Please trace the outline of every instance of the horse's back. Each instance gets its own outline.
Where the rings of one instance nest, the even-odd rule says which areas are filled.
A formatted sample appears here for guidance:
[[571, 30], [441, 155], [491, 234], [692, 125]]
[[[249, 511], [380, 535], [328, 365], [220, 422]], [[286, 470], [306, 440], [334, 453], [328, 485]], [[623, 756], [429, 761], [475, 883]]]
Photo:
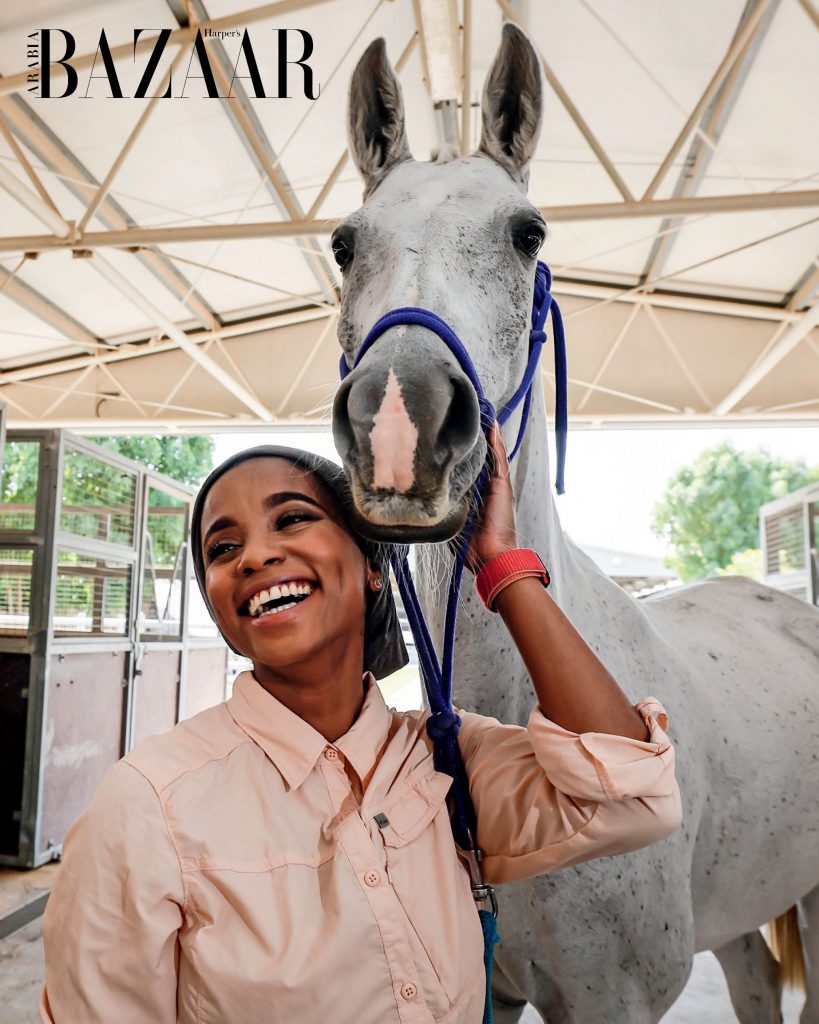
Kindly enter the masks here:
[[744, 577], [725, 576], [712, 578], [640, 602], [651, 624], [690, 671], [675, 694], [657, 694], [679, 708], [680, 716], [700, 733], [709, 752], [713, 768], [726, 772], [770, 770], [775, 778], [793, 767], [789, 755], [797, 750], [819, 775], [819, 608]]
[[730, 918], [736, 935], [737, 907], [747, 907], [747, 931], [781, 911], [784, 893], [800, 887], [806, 892], [817, 883], [815, 862], [819, 856], [819, 831], [816, 824], [816, 797], [819, 781], [819, 608], [743, 577], [716, 577], [641, 602], [652, 624], [692, 670], [686, 688], [668, 699], [673, 714], [675, 702], [701, 742], [708, 788], [699, 825], [692, 875], [699, 948], [710, 948], [733, 935], [719, 935], [721, 922]]

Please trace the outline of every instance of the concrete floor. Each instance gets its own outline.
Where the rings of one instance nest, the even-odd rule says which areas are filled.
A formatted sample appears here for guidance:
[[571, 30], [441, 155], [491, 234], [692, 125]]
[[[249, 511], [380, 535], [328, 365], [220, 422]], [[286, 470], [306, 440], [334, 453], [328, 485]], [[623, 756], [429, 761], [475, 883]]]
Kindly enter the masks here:
[[37, 1002], [43, 978], [42, 919], [38, 918], [0, 941], [0, 1024], [39, 1024], [40, 1018], [37, 1008]]
[[[43, 964], [41, 918], [32, 922], [0, 942], [0, 1024], [40, 1024], [36, 1006], [43, 975]], [[686, 989], [670, 1012], [662, 1019], [662, 1024], [734, 1024], [735, 1018], [728, 999], [726, 986], [719, 966], [712, 954], [704, 953], [696, 956], [694, 969]], [[802, 1000], [794, 992], [786, 992], [784, 1003], [784, 1024], [798, 1024], [798, 1015]], [[527, 1008], [520, 1024], [541, 1024], [541, 1017], [531, 1008]]]
[[36, 870], [0, 869], [0, 918], [33, 899], [49, 891], [53, 886], [60, 867], [59, 863], [51, 863], [42, 866]]

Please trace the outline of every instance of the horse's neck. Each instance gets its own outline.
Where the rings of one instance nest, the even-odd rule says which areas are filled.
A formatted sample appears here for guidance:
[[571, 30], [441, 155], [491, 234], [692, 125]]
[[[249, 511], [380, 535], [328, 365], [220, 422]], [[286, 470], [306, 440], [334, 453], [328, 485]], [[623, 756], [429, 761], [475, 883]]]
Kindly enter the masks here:
[[[522, 446], [512, 466], [519, 545], [536, 549], [551, 572], [550, 594], [585, 640], [626, 688], [630, 673], [629, 659], [638, 639], [650, 628], [642, 608], [566, 537], [559, 522], [550, 475], [547, 429], [542, 389], [536, 384], [532, 412]], [[457, 705], [510, 722], [524, 723], [532, 706], [531, 684], [499, 616], [489, 614], [479, 606], [469, 573], [465, 573], [457, 631], [456, 661], [453, 694]], [[438, 545], [419, 558], [418, 587], [436, 643], [441, 639], [446, 602], [445, 565]], [[509, 449], [517, 435], [519, 417], [515, 415], [504, 432]]]

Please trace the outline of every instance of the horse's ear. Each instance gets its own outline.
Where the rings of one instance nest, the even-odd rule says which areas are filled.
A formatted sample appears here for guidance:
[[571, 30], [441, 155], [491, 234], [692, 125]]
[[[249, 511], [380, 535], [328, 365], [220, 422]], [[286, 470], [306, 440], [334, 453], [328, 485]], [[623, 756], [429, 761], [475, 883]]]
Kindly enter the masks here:
[[479, 151], [489, 156], [525, 185], [528, 181], [528, 165], [536, 146], [541, 126], [543, 98], [543, 79], [538, 55], [528, 36], [512, 22], [506, 22], [503, 27], [501, 44], [487, 77], [482, 100], [482, 131]]
[[350, 82], [348, 131], [350, 151], [354, 161], [365, 180], [365, 195], [369, 193], [395, 164], [411, 158], [405, 130], [404, 106], [400, 85], [387, 57], [384, 38], [378, 38], [368, 46], [355, 68]]

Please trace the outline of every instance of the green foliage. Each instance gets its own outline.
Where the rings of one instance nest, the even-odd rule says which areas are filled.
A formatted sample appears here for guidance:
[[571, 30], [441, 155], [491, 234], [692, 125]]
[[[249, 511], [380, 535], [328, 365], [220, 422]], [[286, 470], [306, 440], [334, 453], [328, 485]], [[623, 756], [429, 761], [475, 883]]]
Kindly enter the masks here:
[[728, 565], [723, 568], [716, 569], [716, 575], [738, 575], [747, 577], [761, 582], [763, 577], [762, 554], [760, 548], [749, 548], [734, 555]]
[[653, 509], [652, 530], [673, 548], [673, 556], [667, 562], [685, 582], [705, 577], [730, 564], [735, 554], [759, 546], [758, 514], [760, 506], [819, 478], [819, 466], [809, 468], [803, 460], [793, 460], [771, 456], [765, 449], [749, 452], [739, 451], [726, 441], [700, 453], [693, 464], [681, 468], [667, 483], [663, 498]]
[[5, 503], [19, 505], [33, 505], [36, 498], [38, 475], [39, 444], [35, 442], [7, 442], [3, 453], [2, 470], [2, 488], [0, 492], [0, 499]]
[[95, 443], [112, 450], [155, 471], [166, 475], [179, 482], [198, 487], [212, 468], [213, 454], [213, 438], [202, 435], [141, 435], [126, 437], [95, 437], [90, 439]]
[[60, 511], [60, 527], [74, 534], [87, 537], [94, 537], [114, 543], [129, 545], [133, 542], [136, 478], [132, 473], [107, 464], [75, 448], [67, 447], [65, 452], [62, 485], [62, 507]]
[[[66, 457], [62, 488], [63, 502], [60, 514], [62, 527], [72, 533], [117, 543], [131, 544], [133, 539], [134, 481], [129, 474], [69, 447]], [[213, 439], [205, 436], [146, 436], [128, 437], [96, 437], [91, 441], [182, 483], [198, 486], [212, 467]], [[5, 446], [0, 499], [0, 529], [29, 530], [34, 528], [34, 510], [37, 494], [40, 445], [36, 442], [10, 441]], [[186, 503], [151, 487], [148, 527], [151, 538], [150, 553], [154, 569], [167, 578], [171, 575], [179, 548], [186, 535]], [[92, 605], [93, 582], [79, 574], [63, 579], [61, 593], [67, 614]], [[120, 580], [106, 581], [106, 614], [123, 610], [128, 591]], [[11, 600], [12, 580], [2, 579], [0, 583], [0, 605]], [[148, 599], [153, 600], [153, 580], [146, 580]], [[63, 559], [80, 561], [80, 557], [64, 551]]]

